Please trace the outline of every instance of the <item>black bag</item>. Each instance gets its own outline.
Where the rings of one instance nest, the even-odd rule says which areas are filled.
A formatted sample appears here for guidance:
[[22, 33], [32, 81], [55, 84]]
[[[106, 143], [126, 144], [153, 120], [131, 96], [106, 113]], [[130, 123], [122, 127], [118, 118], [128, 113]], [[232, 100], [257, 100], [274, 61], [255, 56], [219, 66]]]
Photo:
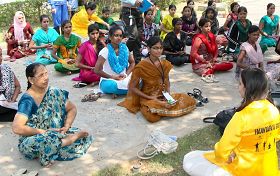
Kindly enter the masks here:
[[219, 127], [219, 130], [221, 134], [222, 135], [227, 125], [235, 113], [236, 112], [236, 108], [230, 108], [232, 109], [228, 109], [220, 111], [216, 116], [217, 117], [208, 117], [203, 119], [203, 122], [206, 123], [213, 123]]

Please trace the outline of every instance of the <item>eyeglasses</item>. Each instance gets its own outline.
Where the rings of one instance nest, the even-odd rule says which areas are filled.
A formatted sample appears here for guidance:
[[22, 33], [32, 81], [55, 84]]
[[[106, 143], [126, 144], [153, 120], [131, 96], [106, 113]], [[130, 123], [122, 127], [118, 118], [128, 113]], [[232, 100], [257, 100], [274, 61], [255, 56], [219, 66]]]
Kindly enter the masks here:
[[118, 37], [122, 38], [123, 36], [123, 34], [113, 34], [114, 37]]
[[163, 47], [151, 47], [151, 49], [158, 50], [163, 50]]
[[40, 79], [44, 77], [48, 76], [48, 72], [44, 72], [46, 73], [42, 73], [38, 75], [34, 76], [34, 78], [36, 78]]

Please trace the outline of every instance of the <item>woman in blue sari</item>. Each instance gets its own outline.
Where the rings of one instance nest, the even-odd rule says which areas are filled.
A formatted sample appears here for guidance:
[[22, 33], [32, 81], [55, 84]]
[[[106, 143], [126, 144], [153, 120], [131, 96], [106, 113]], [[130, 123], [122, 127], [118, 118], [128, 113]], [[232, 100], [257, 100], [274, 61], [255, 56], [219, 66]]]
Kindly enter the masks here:
[[278, 15], [274, 15], [275, 10], [275, 6], [273, 3], [269, 3], [267, 6], [267, 15], [261, 18], [259, 25], [260, 31], [262, 35], [261, 42], [260, 40], [260, 45], [262, 49], [263, 53], [267, 50], [267, 47], [275, 47], [278, 39], [279, 38], [278, 34], [279, 30], [279, 17]]
[[125, 43], [122, 43], [123, 33], [122, 29], [118, 26], [112, 26], [109, 31], [109, 37], [110, 41], [108, 45], [99, 52], [99, 56], [94, 69], [95, 73], [101, 77], [100, 82], [100, 88], [102, 92], [108, 94], [112, 94], [114, 99], [118, 95], [123, 95], [127, 94], [128, 88], [128, 83], [130, 79], [132, 70], [134, 68], [135, 64], [133, 56], [129, 51]]
[[68, 92], [60, 89], [48, 86], [48, 73], [44, 65], [37, 63], [33, 63], [26, 68], [26, 76], [28, 80], [28, 88], [19, 101], [18, 111], [13, 122], [12, 129], [14, 133], [20, 135], [18, 149], [28, 159], [33, 159], [38, 158], [42, 166], [50, 166], [54, 160], [72, 160], [81, 156], [86, 153], [87, 150], [90, 146], [93, 140], [86, 131], [82, 131], [72, 126], [74, 120], [77, 112], [75, 105], [68, 99]]
[[53, 43], [58, 37], [59, 35], [54, 28], [49, 28], [49, 17], [46, 15], [42, 15], [40, 16], [41, 28], [37, 30], [33, 36], [29, 46], [30, 46], [31, 49], [36, 49], [36, 58], [35, 62], [40, 63], [46, 65], [50, 64], [58, 62], [57, 61], [57, 60], [51, 56]]

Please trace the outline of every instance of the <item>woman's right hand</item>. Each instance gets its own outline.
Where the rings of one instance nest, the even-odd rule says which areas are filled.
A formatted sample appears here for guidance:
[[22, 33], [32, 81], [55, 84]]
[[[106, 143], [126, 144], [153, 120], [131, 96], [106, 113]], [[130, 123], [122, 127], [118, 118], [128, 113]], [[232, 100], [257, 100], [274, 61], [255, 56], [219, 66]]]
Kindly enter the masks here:
[[118, 74], [120, 75], [112, 75], [111, 78], [115, 80], [122, 80], [126, 78], [126, 75], [122, 74]]

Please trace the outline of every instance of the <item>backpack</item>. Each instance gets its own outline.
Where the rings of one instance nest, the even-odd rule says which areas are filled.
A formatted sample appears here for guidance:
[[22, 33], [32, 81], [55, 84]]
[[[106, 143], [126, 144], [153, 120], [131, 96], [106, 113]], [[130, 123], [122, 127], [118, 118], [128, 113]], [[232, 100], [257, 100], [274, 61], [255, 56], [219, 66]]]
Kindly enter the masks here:
[[203, 122], [206, 123], [213, 123], [219, 127], [219, 130], [221, 135], [223, 134], [226, 127], [229, 122], [232, 118], [236, 111], [236, 108], [231, 108], [229, 109], [223, 110], [219, 112], [216, 116], [217, 117], [207, 117], [203, 119]]

